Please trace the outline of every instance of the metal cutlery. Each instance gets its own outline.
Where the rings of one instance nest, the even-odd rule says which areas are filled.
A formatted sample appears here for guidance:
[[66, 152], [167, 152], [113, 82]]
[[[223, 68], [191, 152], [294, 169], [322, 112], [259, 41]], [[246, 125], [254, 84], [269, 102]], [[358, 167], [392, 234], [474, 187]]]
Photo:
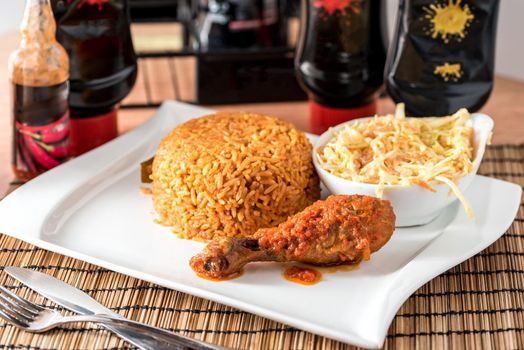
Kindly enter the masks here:
[[[19, 267], [5, 267], [4, 271], [38, 293], [64, 307], [81, 315], [66, 317], [55, 311], [29, 302], [16, 295], [5, 288], [0, 287], [0, 316], [22, 329], [35, 332], [47, 322], [54, 327], [65, 322], [98, 322], [103, 326], [139, 348], [147, 350], [152, 349], [156, 350], [179, 349], [220, 349], [225, 350], [226, 348], [203, 342], [158, 328], [128, 320], [108, 309], [82, 291], [71, 286], [60, 280], [46, 274]], [[17, 312], [18, 317], [12, 316], [13, 312]], [[12, 319], [18, 319], [18, 323]]]
[[[192, 339], [188, 345], [187, 339], [177, 337], [173, 339], [174, 334], [167, 331], [125, 319], [116, 318], [106, 315], [84, 315], [64, 316], [58, 311], [41, 306], [19, 296], [13, 293], [4, 287], [0, 285], [0, 317], [7, 321], [24, 330], [38, 333], [47, 331], [64, 324], [80, 322], [94, 322], [106, 325], [120, 327], [134, 333], [146, 342], [152, 338], [155, 342], [158, 340], [165, 340], [166, 344], [171, 344], [172, 347], [186, 347], [190, 345], [194, 345]], [[199, 347], [199, 349], [212, 349], [212, 347]]]

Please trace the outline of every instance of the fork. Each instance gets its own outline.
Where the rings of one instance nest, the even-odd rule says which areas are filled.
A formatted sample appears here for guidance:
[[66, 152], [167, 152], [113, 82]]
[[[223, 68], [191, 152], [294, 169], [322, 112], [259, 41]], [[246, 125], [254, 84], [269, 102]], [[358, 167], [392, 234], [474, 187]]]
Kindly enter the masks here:
[[26, 331], [40, 333], [54, 328], [67, 323], [84, 322], [93, 322], [105, 325], [119, 327], [135, 333], [147, 345], [149, 341], [157, 346], [141, 347], [145, 350], [154, 350], [158, 349], [158, 341], [165, 343], [165, 349], [223, 350], [228, 349], [206, 343], [161, 329], [126, 319], [122, 319], [103, 314], [64, 316], [59, 312], [36, 304], [15, 294], [4, 287], [0, 285], [0, 317], [17, 327]]

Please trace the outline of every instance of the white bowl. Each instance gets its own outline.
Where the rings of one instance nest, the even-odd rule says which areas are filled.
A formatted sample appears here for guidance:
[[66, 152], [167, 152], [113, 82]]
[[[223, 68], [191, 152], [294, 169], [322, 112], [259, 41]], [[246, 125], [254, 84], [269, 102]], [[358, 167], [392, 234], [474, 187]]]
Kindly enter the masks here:
[[[450, 190], [449, 185], [433, 182], [432, 186], [437, 192], [431, 192], [419, 186], [385, 185], [383, 198], [391, 201], [396, 217], [396, 226], [400, 227], [426, 224], [436, 218], [443, 209], [458, 199]], [[332, 128], [321, 135], [315, 144], [313, 150], [313, 159], [314, 165], [321, 180], [332, 194], [356, 194], [376, 196], [377, 185], [351, 181], [332, 174], [322, 168], [319, 163], [317, 156], [318, 148], [328, 143], [333, 137], [333, 133], [346, 125], [373, 118], [369, 117], [352, 120]], [[470, 173], [459, 180], [458, 186], [463, 193], [471, 183], [479, 167], [493, 128], [493, 121], [488, 115], [474, 112], [466, 124], [474, 128], [474, 156], [473, 167]]]

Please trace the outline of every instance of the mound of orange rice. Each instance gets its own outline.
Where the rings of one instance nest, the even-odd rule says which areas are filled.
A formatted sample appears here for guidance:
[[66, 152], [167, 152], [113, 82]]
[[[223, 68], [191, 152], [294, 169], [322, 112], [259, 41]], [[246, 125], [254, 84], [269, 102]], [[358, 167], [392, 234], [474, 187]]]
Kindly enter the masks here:
[[252, 235], [258, 228], [274, 226], [317, 200], [320, 194], [319, 181], [312, 164], [311, 146], [305, 134], [288, 123], [273, 117], [249, 113], [236, 112], [232, 113], [223, 112], [189, 121], [176, 127], [161, 141], [154, 159], [152, 173], [154, 207], [159, 216], [158, 221], [162, 224], [171, 226], [174, 232], [183, 238], [207, 240], [219, 237]]

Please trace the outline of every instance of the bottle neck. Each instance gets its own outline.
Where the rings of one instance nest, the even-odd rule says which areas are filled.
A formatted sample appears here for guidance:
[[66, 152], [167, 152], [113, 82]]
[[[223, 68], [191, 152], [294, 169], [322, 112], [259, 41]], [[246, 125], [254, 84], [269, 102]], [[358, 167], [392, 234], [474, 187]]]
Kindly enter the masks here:
[[22, 46], [27, 45], [39, 45], [43, 46], [51, 44], [55, 42], [56, 24], [52, 10], [50, 0], [26, 0], [25, 10], [21, 26], [22, 42]]

